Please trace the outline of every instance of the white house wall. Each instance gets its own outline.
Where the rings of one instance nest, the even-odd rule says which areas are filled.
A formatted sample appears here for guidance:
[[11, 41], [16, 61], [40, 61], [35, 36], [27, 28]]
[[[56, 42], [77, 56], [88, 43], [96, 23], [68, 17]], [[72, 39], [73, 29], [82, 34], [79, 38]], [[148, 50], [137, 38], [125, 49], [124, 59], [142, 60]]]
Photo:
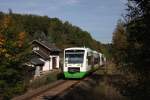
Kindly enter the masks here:
[[40, 61], [41, 59], [44, 63], [44, 67], [43, 65], [42, 71], [46, 71], [53, 70], [52, 65], [52, 58], [55, 57], [56, 59], [56, 68], [59, 68], [59, 63], [60, 57], [58, 56], [52, 56], [54, 55], [50, 56], [50, 60], [46, 60], [46, 62], [44, 59], [40, 58]]
[[60, 59], [58, 55], [56, 58], [57, 62], [56, 60], [56, 68], [59, 68], [59, 59]]
[[50, 56], [50, 70], [52, 70], [52, 56]]
[[41, 58], [39, 59], [44, 62], [44, 64], [42, 70], [43, 71], [49, 71], [50, 69], [50, 61], [49, 60], [45, 60]]
[[43, 67], [43, 71], [49, 71], [50, 69], [50, 62], [49, 61], [45, 61], [45, 63]]

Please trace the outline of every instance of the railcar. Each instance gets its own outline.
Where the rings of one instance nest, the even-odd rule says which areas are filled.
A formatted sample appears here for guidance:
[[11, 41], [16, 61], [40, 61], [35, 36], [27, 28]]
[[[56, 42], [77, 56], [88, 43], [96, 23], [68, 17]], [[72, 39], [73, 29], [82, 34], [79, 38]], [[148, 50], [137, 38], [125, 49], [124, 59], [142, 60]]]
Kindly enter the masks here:
[[90, 72], [94, 71], [96, 69], [100, 66], [104, 64], [102, 61], [103, 54], [101, 53], [96, 52], [98, 51], [94, 51], [88, 48], [77, 47], [74, 47], [70, 48], [66, 48], [64, 51], [64, 60], [63, 71], [65, 78], [82, 78]]

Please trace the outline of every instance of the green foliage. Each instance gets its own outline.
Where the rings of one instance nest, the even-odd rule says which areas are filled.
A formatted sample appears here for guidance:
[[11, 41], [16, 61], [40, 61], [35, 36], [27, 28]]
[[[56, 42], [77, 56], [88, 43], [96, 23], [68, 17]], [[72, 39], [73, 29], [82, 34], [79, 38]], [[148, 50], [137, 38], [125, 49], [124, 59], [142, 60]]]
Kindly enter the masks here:
[[[117, 52], [118, 55], [115, 57], [123, 64], [122, 66], [124, 69], [125, 70], [131, 73], [134, 78], [129, 79], [125, 82], [122, 83], [124, 84], [121, 88], [122, 93], [127, 96], [132, 100], [145, 100], [148, 98], [150, 98], [150, 85], [149, 87], [150, 81], [150, 67], [148, 67], [150, 63], [150, 44], [149, 46], [150, 40], [150, 28], [149, 30], [150, 24], [150, 19], [149, 21], [150, 15], [150, 4], [149, 0], [128, 0], [127, 6], [128, 6], [127, 12], [128, 10], [128, 12], [125, 17], [125, 24], [124, 29], [125, 27], [125, 33], [127, 44], [128, 45], [123, 44], [123, 46], [119, 46], [120, 51], [119, 49]], [[118, 39], [117, 40], [117, 36], [115, 36], [114, 47], [116, 51], [118, 48], [117, 44], [122, 40]], [[125, 50], [121, 50], [120, 48], [124, 48], [125, 46]], [[123, 37], [120, 38], [123, 39]]]
[[103, 44], [102, 49], [99, 51], [102, 52], [104, 54], [107, 60], [107, 61], [111, 61], [113, 59], [113, 55], [112, 44], [110, 43], [111, 44], [107, 43], [109, 44]]
[[[15, 26], [18, 25], [16, 26], [22, 29], [20, 30], [24, 30], [27, 34], [28, 39], [31, 41], [35, 39], [46, 40], [47, 40], [51, 43], [54, 43], [59, 47], [63, 49], [67, 47], [78, 46], [83, 46], [92, 48], [97, 50], [100, 51], [101, 47], [101, 43], [97, 41], [92, 38], [89, 32], [84, 31], [78, 27], [74, 26], [68, 22], [63, 22], [57, 18], [49, 18], [46, 16], [27, 15], [13, 14], [11, 14], [12, 18], [16, 24]], [[3, 14], [6, 15], [8, 14]]]
[[40, 87], [51, 83], [57, 81], [57, 75], [61, 73], [58, 72], [56, 71], [54, 72], [48, 73], [45, 75], [41, 77], [39, 77], [35, 79], [31, 82], [30, 83], [29, 85], [28, 83], [29, 87], [28, 85], [29, 89], [32, 89], [30, 90], [35, 89]]
[[22, 67], [23, 61], [24, 63], [27, 59], [28, 51], [28, 47], [26, 37], [26, 33], [24, 32], [22, 32], [21, 28], [16, 25], [16, 24], [13, 20], [11, 16], [9, 16], [5, 15], [0, 21], [1, 22], [0, 29], [0, 93], [3, 97], [3, 99], [10, 99], [14, 94], [18, 94], [24, 91], [24, 87], [23, 83], [24, 77], [24, 67]]
[[113, 54], [115, 61], [115, 62], [118, 66], [123, 64], [125, 61], [126, 52], [127, 48], [127, 43], [128, 45], [127, 41], [127, 37], [125, 27], [125, 25], [123, 21], [119, 20], [116, 27], [115, 31], [113, 33]]
[[[148, 67], [150, 62], [150, 45], [149, 47], [150, 39], [150, 28], [149, 30], [150, 24], [150, 19], [149, 21], [150, 15], [150, 2], [146, 0], [131, 0], [133, 1], [129, 1], [128, 7], [130, 7], [135, 8], [133, 9], [128, 8], [130, 9], [130, 10], [128, 18], [130, 18], [130, 19], [127, 24], [127, 38], [130, 45], [128, 46], [127, 57], [130, 58], [126, 61], [133, 67], [131, 67], [134, 72], [134, 74], [138, 76], [137, 80], [137, 86], [131, 87], [128, 88], [136, 91], [136, 95], [133, 91], [128, 91], [132, 94], [132, 98], [140, 100], [141, 99], [145, 99], [150, 97], [150, 86], [148, 85], [150, 82], [150, 68]], [[134, 6], [135, 5], [137, 6]]]
[[[150, 3], [146, 0], [141, 1], [137, 0], [130, 1], [132, 4], [137, 6], [132, 6], [132, 8], [136, 8], [134, 10], [130, 9], [130, 11], [129, 15], [130, 21], [128, 21], [127, 26], [127, 36], [128, 42], [131, 44], [128, 46], [128, 50], [129, 49], [127, 53], [128, 53], [128, 57], [130, 57], [130, 59], [128, 59], [128, 62], [132, 63], [136, 70], [142, 74], [147, 74], [149, 75], [149, 68], [146, 66], [149, 66], [150, 60], [149, 55], [150, 57], [150, 45], [149, 47], [150, 39], [150, 35], [149, 37], [150, 31], [149, 27], [150, 25], [150, 21], [149, 19], [150, 15], [149, 10], [150, 12], [150, 6], [149, 8]], [[133, 17], [134, 16], [130, 16], [134, 14], [134, 12], [139, 12]], [[129, 6], [131, 6], [130, 4]]]

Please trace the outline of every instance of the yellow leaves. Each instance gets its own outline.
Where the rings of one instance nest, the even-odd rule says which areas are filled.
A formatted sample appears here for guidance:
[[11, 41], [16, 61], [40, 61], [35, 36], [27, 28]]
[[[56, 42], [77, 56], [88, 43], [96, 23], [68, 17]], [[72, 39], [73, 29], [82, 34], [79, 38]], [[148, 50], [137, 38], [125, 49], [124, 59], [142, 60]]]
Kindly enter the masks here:
[[1, 48], [0, 46], [0, 55], [2, 56], [3, 54], [3, 57], [10, 58], [11, 58], [11, 56], [7, 51], [5, 48]]
[[8, 51], [4, 48], [3, 47], [5, 41], [5, 38], [0, 34], [0, 55], [4, 54]]
[[4, 32], [4, 30], [11, 26], [12, 22], [12, 18], [10, 16], [6, 15], [0, 20], [0, 34]]
[[2, 53], [4, 53], [8, 51], [6, 49], [2, 49]]
[[6, 39], [5, 38], [3, 34], [4, 34], [5, 30], [9, 27], [10, 27], [10, 26], [12, 22], [12, 18], [9, 16], [7, 15], [3, 17], [0, 21], [0, 48], [3, 44], [4, 45]]
[[0, 47], [4, 44], [5, 40], [5, 39], [0, 33]]
[[19, 25], [21, 24], [19, 24], [12, 18], [10, 17], [12, 16], [6, 15], [4, 17], [0, 19], [0, 55], [1, 59], [12, 60], [20, 59], [23, 55], [22, 56], [22, 52], [24, 52], [25, 48], [23, 47], [25, 47], [24, 43], [26, 39], [26, 31], [25, 33], [22, 26], [20, 29]]
[[4, 48], [0, 48], [0, 54], [6, 53], [8, 51]]
[[117, 26], [114, 32], [113, 33], [113, 44], [116, 49], [126, 49], [128, 44], [127, 43], [127, 39], [126, 32], [124, 26], [122, 22], [118, 22]]
[[2, 25], [3, 23], [3, 28], [8, 28], [12, 21], [11, 17], [10, 16], [6, 16], [3, 18], [3, 22]]
[[20, 32], [18, 35], [18, 46], [21, 47], [23, 46], [26, 35], [26, 33], [24, 32]]
[[6, 53], [5, 56], [6, 58], [10, 58], [10, 54]]
[[19, 35], [19, 40], [24, 40], [26, 33], [24, 32], [20, 32]]
[[8, 51], [4, 48], [3, 47], [3, 46], [5, 42], [5, 37], [4, 39], [3, 35], [0, 34], [0, 55], [4, 54]]
[[6, 58], [7, 50], [4, 48], [0, 47], [0, 53], [1, 57], [3, 54]]
[[[10, 37], [11, 37], [12, 34], [13, 39], [12, 37], [13, 44], [14, 42], [13, 46], [15, 47], [15, 46], [20, 48], [21, 47], [23, 46], [26, 34], [25, 32], [21, 32], [17, 31], [16, 30], [12, 31], [16, 24], [17, 23], [14, 23], [12, 18], [10, 17], [12, 16], [6, 15], [0, 20], [0, 46], [4, 45], [5, 39], [3, 38], [6, 37], [7, 41], [9, 39], [11, 41], [9, 38]], [[5, 34], [3, 33], [5, 33], [10, 29], [11, 30], [9, 34], [8, 33], [8, 37], [7, 35], [5, 36], [4, 36]], [[10, 33], [10, 36], [9, 35]]]

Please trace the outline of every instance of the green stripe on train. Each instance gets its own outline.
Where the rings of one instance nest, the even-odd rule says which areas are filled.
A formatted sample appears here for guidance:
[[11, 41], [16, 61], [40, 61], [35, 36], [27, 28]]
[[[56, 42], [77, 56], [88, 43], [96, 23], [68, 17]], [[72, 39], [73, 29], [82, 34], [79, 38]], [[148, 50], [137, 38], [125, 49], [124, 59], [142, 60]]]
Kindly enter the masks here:
[[87, 73], [88, 72], [76, 72], [74, 73], [64, 72], [65, 78], [80, 78], [84, 77]]

